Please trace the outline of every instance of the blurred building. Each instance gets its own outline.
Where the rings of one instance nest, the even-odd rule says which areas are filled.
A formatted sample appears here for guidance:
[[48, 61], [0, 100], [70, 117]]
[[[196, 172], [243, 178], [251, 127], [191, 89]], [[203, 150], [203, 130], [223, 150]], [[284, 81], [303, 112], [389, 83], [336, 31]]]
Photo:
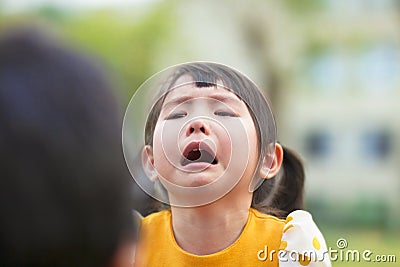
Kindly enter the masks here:
[[398, 223], [400, 218], [400, 145], [400, 126], [397, 122], [400, 114], [400, 61], [399, 2], [394, 0], [342, 1], [325, 0], [320, 10], [307, 17], [304, 22], [296, 25], [306, 39], [302, 43], [302, 48], [298, 56], [303, 59], [296, 69], [295, 74], [288, 84], [289, 91], [281, 97], [279, 106], [283, 108], [279, 114], [281, 138], [300, 152], [306, 160], [308, 178], [307, 187], [307, 195], [313, 205], [328, 208], [326, 216], [330, 217], [346, 215], [354, 220], [367, 221], [385, 225]]

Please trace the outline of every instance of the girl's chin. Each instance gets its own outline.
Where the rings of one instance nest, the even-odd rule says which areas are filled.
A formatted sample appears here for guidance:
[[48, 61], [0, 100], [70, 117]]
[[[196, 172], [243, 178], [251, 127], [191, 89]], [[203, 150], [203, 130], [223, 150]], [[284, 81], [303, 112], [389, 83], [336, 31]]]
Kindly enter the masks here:
[[213, 175], [202, 173], [190, 173], [185, 175], [185, 177], [181, 177], [175, 180], [170, 182], [173, 183], [178, 186], [183, 187], [199, 187], [208, 185], [212, 183], [218, 178]]

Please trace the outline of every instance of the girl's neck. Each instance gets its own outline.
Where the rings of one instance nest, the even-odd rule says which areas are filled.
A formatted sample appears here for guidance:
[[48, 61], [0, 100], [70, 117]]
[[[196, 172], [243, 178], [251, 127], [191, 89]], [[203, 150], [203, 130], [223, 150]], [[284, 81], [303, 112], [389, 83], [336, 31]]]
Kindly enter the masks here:
[[247, 221], [249, 213], [250, 201], [243, 201], [236, 203], [223, 198], [215, 202], [204, 206], [191, 208], [184, 208], [172, 207], [172, 225], [176, 242], [184, 250], [190, 253], [198, 255], [206, 255], [218, 252], [224, 249], [236, 241], [240, 235]]

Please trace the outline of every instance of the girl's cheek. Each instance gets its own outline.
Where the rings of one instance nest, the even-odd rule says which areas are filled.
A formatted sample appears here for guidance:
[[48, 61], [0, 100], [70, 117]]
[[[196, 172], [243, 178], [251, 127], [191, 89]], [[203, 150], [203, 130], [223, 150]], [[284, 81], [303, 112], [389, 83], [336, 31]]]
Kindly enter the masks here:
[[232, 141], [233, 141], [235, 133], [234, 134], [234, 129], [230, 129], [229, 125], [222, 124], [218, 125], [213, 125], [213, 130], [214, 137], [211, 139], [218, 139], [216, 140], [212, 140], [216, 142], [217, 155], [218, 155], [221, 162], [222, 163], [227, 167], [231, 160], [233, 145]]
[[248, 155], [255, 152], [257, 149], [256, 145], [257, 141], [257, 137], [254, 125], [251, 118], [247, 118], [245, 119], [240, 119], [232, 121], [224, 125], [228, 132], [229, 139], [224, 147], [230, 148], [229, 153], [233, 155], [234, 154], [239, 155], [237, 154]]
[[154, 144], [154, 155], [155, 159], [161, 160], [165, 162], [166, 161], [174, 165], [178, 165], [180, 160], [180, 155], [179, 148], [177, 145], [177, 141], [178, 134], [176, 125], [173, 123], [168, 123], [164, 122], [157, 123], [154, 134], [153, 142]]

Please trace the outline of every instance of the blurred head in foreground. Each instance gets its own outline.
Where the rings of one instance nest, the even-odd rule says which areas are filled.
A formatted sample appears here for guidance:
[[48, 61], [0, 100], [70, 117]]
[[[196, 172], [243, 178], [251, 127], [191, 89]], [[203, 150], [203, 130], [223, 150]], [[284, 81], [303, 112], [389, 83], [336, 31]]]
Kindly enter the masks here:
[[121, 120], [117, 104], [112, 96], [110, 86], [99, 68], [87, 58], [63, 46], [39, 30], [18, 28], [10, 30], [0, 37], [0, 163], [1, 167], [0, 194], [1, 223], [0, 228], [0, 266], [124, 266], [129, 266], [134, 236], [134, 227], [130, 212], [129, 192], [131, 187], [131, 181], [127, 173], [121, 150], [120, 139]]

